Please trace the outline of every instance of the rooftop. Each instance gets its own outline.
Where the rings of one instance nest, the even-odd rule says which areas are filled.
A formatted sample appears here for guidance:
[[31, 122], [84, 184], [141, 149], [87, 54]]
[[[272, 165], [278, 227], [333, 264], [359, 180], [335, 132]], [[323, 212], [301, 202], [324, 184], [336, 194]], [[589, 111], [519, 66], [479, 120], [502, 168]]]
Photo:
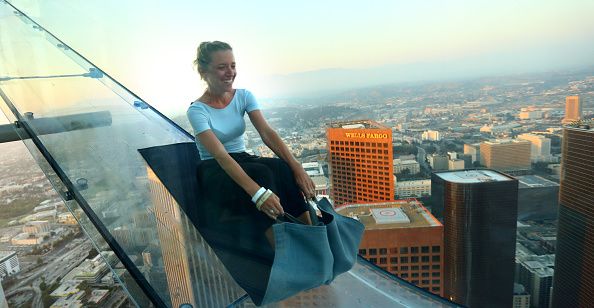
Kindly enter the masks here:
[[395, 229], [402, 228], [433, 227], [443, 226], [436, 218], [432, 216], [426, 208], [420, 202], [415, 199], [407, 199], [405, 200], [398, 200], [387, 202], [360, 204], [354, 204], [346, 205], [336, 208], [336, 211], [342, 215], [352, 217], [364, 224], [367, 230]]
[[575, 129], [594, 132], [594, 119], [589, 119], [591, 120], [581, 120], [569, 123], [570, 124], [563, 125], [567, 128]]
[[357, 121], [353, 121], [333, 122], [328, 124], [328, 127], [332, 128], [355, 129], [371, 129], [375, 128], [380, 129], [389, 129], [389, 128], [374, 121], [368, 120], [355, 120]]
[[318, 186], [324, 186], [328, 184], [328, 181], [326, 177], [324, 176], [312, 176], [311, 178], [315, 185]]
[[485, 170], [466, 170], [452, 171], [436, 172], [435, 174], [441, 178], [449, 182], [458, 183], [472, 183], [491, 182], [495, 182], [510, 181], [514, 179], [501, 173], [491, 170], [483, 169]]
[[519, 181], [519, 187], [520, 189], [525, 188], [548, 187], [552, 187], [559, 186], [559, 184], [541, 177], [536, 175], [526, 175], [524, 176], [518, 176], [514, 177]]
[[0, 262], [4, 261], [4, 260], [9, 258], [13, 255], [17, 253], [14, 251], [0, 251]]
[[530, 143], [530, 142], [526, 140], [510, 139], [496, 139], [498, 140], [494, 140], [484, 141], [484, 144], [493, 145], [498, 145], [520, 143]]

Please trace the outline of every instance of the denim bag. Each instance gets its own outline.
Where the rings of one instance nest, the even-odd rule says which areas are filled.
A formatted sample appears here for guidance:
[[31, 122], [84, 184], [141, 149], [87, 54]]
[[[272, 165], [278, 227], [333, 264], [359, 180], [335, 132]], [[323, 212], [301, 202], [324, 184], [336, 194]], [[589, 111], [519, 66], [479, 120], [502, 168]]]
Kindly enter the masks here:
[[275, 255], [266, 291], [261, 301], [253, 297], [255, 305], [262, 305], [282, 300], [306, 290], [330, 283], [339, 275], [351, 269], [356, 261], [358, 249], [364, 230], [364, 225], [357, 220], [337, 214], [332, 207], [328, 200], [324, 198], [317, 202], [317, 206], [323, 216], [318, 218], [310, 208], [313, 225], [307, 225], [296, 222], [278, 221], [272, 226], [275, 238]]

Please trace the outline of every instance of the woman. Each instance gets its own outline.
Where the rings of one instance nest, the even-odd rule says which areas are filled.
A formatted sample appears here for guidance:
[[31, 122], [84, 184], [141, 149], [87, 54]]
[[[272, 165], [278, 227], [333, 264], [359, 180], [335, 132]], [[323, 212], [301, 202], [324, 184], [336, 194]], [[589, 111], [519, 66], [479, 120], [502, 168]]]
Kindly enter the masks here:
[[[207, 88], [202, 96], [192, 103], [186, 113], [195, 132], [197, 146], [202, 160], [198, 168], [198, 179], [204, 198], [210, 202], [206, 210], [207, 224], [224, 231], [232, 239], [243, 242], [265, 234], [270, 244], [274, 247], [274, 240], [271, 227], [276, 217], [287, 212], [311, 225], [304, 197], [310, 198], [315, 195], [315, 186], [301, 165], [293, 156], [278, 134], [268, 125], [254, 96], [248, 90], [232, 88], [236, 74], [236, 65], [232, 49], [227, 43], [217, 41], [201, 43], [197, 50], [197, 56], [194, 62], [202, 79], [206, 82]], [[279, 158], [262, 158], [245, 153], [246, 148], [243, 139], [245, 128], [244, 116], [246, 112], [263, 141]]]

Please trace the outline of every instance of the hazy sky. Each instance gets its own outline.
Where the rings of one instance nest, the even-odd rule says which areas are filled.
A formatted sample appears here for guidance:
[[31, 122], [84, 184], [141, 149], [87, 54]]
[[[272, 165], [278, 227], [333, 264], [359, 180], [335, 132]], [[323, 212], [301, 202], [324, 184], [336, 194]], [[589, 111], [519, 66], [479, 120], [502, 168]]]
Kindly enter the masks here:
[[14, 4], [130, 89], [167, 114], [183, 111], [205, 89], [191, 65], [197, 44], [205, 40], [223, 40], [233, 45], [238, 67], [237, 86], [251, 89], [261, 98], [408, 80], [429, 80], [537, 71], [594, 64], [594, 1], [557, 1], [535, 0], [491, 1], [309, 1], [175, 1], [104, 0], [100, 1], [57, 0], [47, 1], [13, 0]]

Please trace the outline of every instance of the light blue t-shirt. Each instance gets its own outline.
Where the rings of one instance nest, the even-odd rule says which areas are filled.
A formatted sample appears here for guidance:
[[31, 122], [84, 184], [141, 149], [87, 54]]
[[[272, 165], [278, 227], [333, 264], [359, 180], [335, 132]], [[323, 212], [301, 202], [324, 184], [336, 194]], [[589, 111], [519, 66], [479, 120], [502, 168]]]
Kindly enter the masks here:
[[[246, 149], [243, 136], [245, 131], [245, 122], [244, 117], [245, 113], [261, 109], [253, 94], [247, 90], [243, 89], [236, 89], [235, 94], [231, 101], [225, 108], [219, 109], [211, 107], [199, 101], [192, 103], [187, 112], [187, 116], [193, 128], [195, 136], [206, 130], [211, 129], [216, 136], [221, 142], [228, 153], [234, 153], [245, 152]], [[196, 143], [202, 160], [214, 158], [212, 156], [200, 142], [196, 137]]]

